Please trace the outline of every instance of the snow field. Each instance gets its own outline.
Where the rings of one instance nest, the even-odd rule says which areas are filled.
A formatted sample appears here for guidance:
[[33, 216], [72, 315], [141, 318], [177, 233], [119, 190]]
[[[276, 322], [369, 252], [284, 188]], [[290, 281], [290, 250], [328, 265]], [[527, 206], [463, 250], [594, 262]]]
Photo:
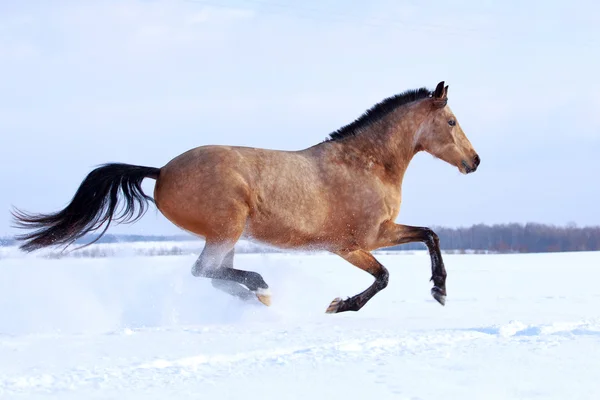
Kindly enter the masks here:
[[352, 296], [366, 288], [373, 278], [337, 257], [324, 254], [237, 254], [236, 267], [261, 272], [273, 292], [273, 306], [268, 308], [256, 301], [244, 302], [214, 289], [209, 281], [190, 276], [194, 255], [144, 257], [127, 255], [94, 259], [15, 257], [0, 259], [0, 399], [91, 399], [184, 398], [239, 399], [323, 398], [434, 399], [595, 399], [600, 387], [600, 287], [600, 253], [492, 255], [444, 255], [448, 275], [448, 303], [443, 308], [430, 297], [430, 259], [424, 251], [413, 254], [380, 254], [376, 257], [390, 270], [390, 284], [358, 313], [323, 314], [332, 298]]

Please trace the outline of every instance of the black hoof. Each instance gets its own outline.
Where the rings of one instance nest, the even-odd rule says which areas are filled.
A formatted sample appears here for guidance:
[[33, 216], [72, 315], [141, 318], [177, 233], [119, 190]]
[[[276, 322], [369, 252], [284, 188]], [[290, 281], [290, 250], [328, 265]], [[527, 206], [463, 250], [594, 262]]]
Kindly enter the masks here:
[[357, 311], [362, 307], [357, 302], [356, 298], [347, 298], [345, 301], [338, 297], [338, 298], [334, 299], [331, 303], [326, 310], [326, 313], [331, 314], [335, 313], [339, 313], [349, 311]]
[[342, 299], [338, 297], [333, 300], [328, 307], [325, 312], [329, 314], [331, 314], [340, 312], [340, 309], [343, 303], [343, 301]]
[[435, 300], [439, 302], [442, 306], [445, 306], [446, 299], [446, 295], [444, 290], [441, 289], [436, 286], [434, 286], [431, 290], [431, 294]]

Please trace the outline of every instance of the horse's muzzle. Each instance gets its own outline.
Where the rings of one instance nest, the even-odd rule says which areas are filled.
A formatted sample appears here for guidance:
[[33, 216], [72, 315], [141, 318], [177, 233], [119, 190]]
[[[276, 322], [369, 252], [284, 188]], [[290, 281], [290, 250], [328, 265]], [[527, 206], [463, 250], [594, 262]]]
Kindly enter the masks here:
[[476, 171], [481, 162], [480, 157], [476, 154], [471, 161], [471, 165], [468, 164], [467, 161], [463, 160], [462, 163], [466, 173], [468, 174]]

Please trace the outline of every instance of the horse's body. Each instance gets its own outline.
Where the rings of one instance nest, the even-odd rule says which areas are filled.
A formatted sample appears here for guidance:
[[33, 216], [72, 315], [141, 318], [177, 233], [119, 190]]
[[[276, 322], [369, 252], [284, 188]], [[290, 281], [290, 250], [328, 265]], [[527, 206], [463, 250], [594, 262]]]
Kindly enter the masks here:
[[347, 300], [335, 299], [327, 312], [358, 310], [374, 295], [387, 285], [388, 271], [371, 255], [370, 250], [416, 241], [424, 242], [430, 250], [432, 262], [433, 295], [441, 304], [445, 303], [446, 290], [445, 285], [446, 273], [440, 253], [437, 236], [430, 229], [394, 224], [400, 210], [402, 178], [411, 160], [417, 152], [424, 150], [458, 167], [461, 172], [468, 173], [477, 169], [479, 159], [447, 105], [447, 90], [442, 81], [433, 93], [423, 89], [410, 91], [380, 103], [356, 121], [332, 134], [330, 140], [300, 151], [283, 151], [231, 146], [204, 146], [187, 151], [160, 168], [110, 164], [94, 170], [83, 183], [69, 206], [59, 213], [46, 216], [29, 216], [19, 212], [15, 215], [22, 226], [43, 228], [20, 238], [29, 241], [21, 247], [27, 251], [55, 244], [66, 244], [114, 219], [119, 189], [123, 192], [127, 206], [118, 221], [132, 221], [136, 203], [141, 206], [137, 218], [143, 213], [145, 196], [139, 185], [145, 177], [156, 178], [154, 199], [159, 210], [176, 225], [206, 239], [205, 248], [192, 270], [193, 275], [211, 278], [217, 287], [239, 296], [241, 283], [265, 304], [269, 304], [268, 286], [259, 274], [232, 268], [235, 242], [244, 237], [287, 249], [309, 248], [330, 251], [373, 275], [376, 280], [367, 290]]
[[[315, 147], [296, 152], [277, 151], [237, 147], [217, 146], [199, 147], [173, 160], [162, 168], [156, 185], [154, 197], [158, 207], [167, 218], [185, 230], [219, 241], [237, 241], [238, 237], [246, 237], [283, 248], [309, 248], [336, 251], [378, 248], [376, 241], [379, 226], [386, 220], [394, 220], [399, 212], [400, 187], [373, 177], [373, 170], [379, 167], [365, 159], [362, 165], [346, 164], [339, 144], [332, 142], [329, 146]], [[220, 222], [225, 220], [229, 222], [225, 230]]]

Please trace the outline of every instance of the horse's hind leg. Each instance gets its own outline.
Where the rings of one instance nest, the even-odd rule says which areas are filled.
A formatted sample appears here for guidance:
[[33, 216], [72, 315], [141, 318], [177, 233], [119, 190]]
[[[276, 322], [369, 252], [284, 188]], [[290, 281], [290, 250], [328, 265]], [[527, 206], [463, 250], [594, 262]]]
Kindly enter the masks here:
[[356, 251], [343, 253], [337, 253], [344, 259], [375, 277], [374, 283], [364, 291], [359, 294], [344, 300], [340, 298], [334, 299], [327, 309], [326, 313], [337, 313], [347, 311], [358, 311], [376, 294], [387, 286], [388, 282], [389, 274], [386, 268], [376, 260], [372, 254], [366, 251], [360, 250]]
[[[212, 278], [211, 283], [213, 287], [230, 295], [239, 298], [243, 300], [247, 300], [255, 298], [255, 295], [248, 289], [242, 285], [234, 281]], [[233, 268], [233, 264], [234, 250], [231, 250], [227, 255], [222, 263], [221, 268]]]
[[214, 288], [245, 301], [247, 301], [256, 298], [256, 295], [245, 287], [238, 283], [237, 282], [219, 279], [211, 279], [211, 283]]
[[[245, 286], [265, 305], [270, 305], [270, 292], [268, 286], [260, 274], [254, 272], [235, 269], [233, 267], [234, 243], [228, 244], [221, 242], [220, 243], [207, 240], [206, 244], [200, 256], [192, 268], [192, 272], [193, 276], [210, 278], [214, 286], [233, 295], [238, 295], [243, 287], [234, 288], [234, 284], [240, 284]], [[214, 284], [216, 279], [223, 282]]]
[[[213, 278], [211, 280], [212, 286], [219, 290], [244, 300], [255, 298], [256, 294], [249, 289], [250, 287], [255, 288], [267, 287], [267, 285], [260, 274], [253, 272], [247, 271], [235, 270], [247, 274], [247, 278], [244, 283], [245, 286], [235, 281]], [[233, 262], [235, 250], [233, 248], [225, 258], [221, 266], [227, 273], [227, 270], [233, 270]]]

